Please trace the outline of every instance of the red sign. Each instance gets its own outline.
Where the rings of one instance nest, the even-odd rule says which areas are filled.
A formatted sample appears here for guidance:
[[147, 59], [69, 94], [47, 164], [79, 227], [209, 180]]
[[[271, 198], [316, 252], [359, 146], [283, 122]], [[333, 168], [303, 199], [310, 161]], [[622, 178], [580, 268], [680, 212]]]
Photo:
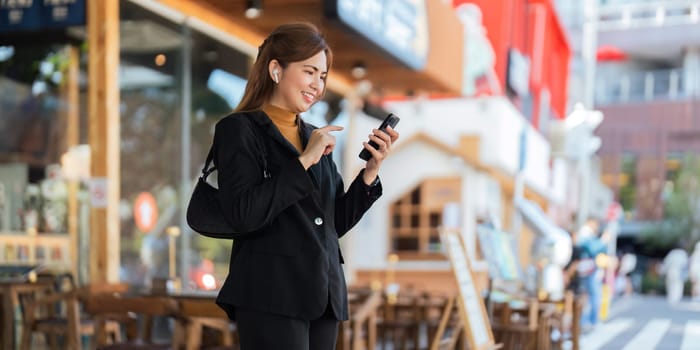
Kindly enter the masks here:
[[154, 196], [147, 192], [141, 192], [137, 197], [134, 203], [134, 217], [137, 228], [141, 231], [147, 233], [153, 229], [158, 219], [158, 209]]

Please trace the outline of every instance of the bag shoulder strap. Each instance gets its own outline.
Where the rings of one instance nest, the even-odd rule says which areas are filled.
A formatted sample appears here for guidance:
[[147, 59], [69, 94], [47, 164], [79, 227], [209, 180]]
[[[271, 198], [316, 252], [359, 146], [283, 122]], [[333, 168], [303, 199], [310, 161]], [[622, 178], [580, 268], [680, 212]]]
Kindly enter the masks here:
[[[259, 136], [259, 128], [250, 120], [251, 116], [246, 115], [245, 118], [247, 118], [255, 135], [255, 138], [257, 142], [261, 161], [263, 168], [263, 177], [267, 179], [271, 178], [271, 174], [268, 170], [267, 157], [266, 147], [264, 142]], [[213, 141], [210, 148], [203, 167], [202, 170], [202, 174], [201, 179], [206, 180], [209, 175], [217, 169], [213, 164], [213, 159], [215, 151], [215, 144]]]

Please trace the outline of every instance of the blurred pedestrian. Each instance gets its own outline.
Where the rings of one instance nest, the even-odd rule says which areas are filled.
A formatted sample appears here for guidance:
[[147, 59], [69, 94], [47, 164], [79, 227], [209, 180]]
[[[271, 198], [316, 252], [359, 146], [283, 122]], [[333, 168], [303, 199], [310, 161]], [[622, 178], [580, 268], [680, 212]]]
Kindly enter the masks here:
[[588, 219], [584, 225], [579, 230], [576, 235], [577, 240], [576, 244], [580, 250], [580, 257], [577, 267], [577, 272], [580, 278], [580, 281], [587, 295], [587, 304], [582, 314], [582, 318], [581, 322], [582, 328], [589, 329], [597, 325], [602, 298], [602, 280], [603, 274], [598, 265], [601, 254], [605, 254], [607, 250], [606, 240], [609, 236], [605, 235], [602, 238], [598, 236], [599, 225], [596, 219]]
[[666, 291], [667, 301], [670, 303], [677, 303], [682, 299], [683, 293], [683, 289], [686, 278], [683, 271], [687, 268], [688, 262], [688, 256], [685, 250], [681, 248], [675, 248], [669, 252], [663, 260], [662, 271], [666, 276]]
[[692, 295], [693, 301], [700, 301], [700, 242], [697, 242], [691, 255], [689, 265], [689, 277], [692, 284]]
[[619, 294], [626, 296], [631, 295], [633, 291], [633, 287], [631, 277], [631, 273], [635, 270], [637, 262], [636, 255], [630, 251], [626, 251], [620, 259], [620, 261], [617, 278], [617, 287]]
[[577, 236], [575, 231], [571, 231], [570, 233], [572, 245], [572, 252], [570, 260], [568, 264], [564, 268], [564, 282], [567, 290], [573, 291], [574, 293], [579, 294], [581, 291], [580, 277], [578, 273], [578, 265], [582, 258], [583, 252], [583, 247], [577, 244]]

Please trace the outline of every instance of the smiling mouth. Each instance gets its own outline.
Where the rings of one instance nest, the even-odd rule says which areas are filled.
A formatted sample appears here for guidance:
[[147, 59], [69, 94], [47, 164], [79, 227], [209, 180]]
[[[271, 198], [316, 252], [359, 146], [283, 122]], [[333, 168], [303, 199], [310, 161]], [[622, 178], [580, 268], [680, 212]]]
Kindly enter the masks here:
[[311, 94], [312, 93], [302, 92], [302, 95], [308, 99], [308, 100], [313, 101], [315, 100], [315, 95]]

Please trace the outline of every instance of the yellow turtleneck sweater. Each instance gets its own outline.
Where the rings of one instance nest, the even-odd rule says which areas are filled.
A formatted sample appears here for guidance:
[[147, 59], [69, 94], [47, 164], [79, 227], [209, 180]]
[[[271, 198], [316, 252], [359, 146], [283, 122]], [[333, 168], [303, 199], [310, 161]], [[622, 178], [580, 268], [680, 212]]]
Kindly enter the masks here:
[[268, 104], [264, 104], [262, 107], [263, 112], [267, 114], [286, 139], [301, 153], [303, 152], [303, 146], [297, 123], [297, 115], [294, 113], [278, 107]]

